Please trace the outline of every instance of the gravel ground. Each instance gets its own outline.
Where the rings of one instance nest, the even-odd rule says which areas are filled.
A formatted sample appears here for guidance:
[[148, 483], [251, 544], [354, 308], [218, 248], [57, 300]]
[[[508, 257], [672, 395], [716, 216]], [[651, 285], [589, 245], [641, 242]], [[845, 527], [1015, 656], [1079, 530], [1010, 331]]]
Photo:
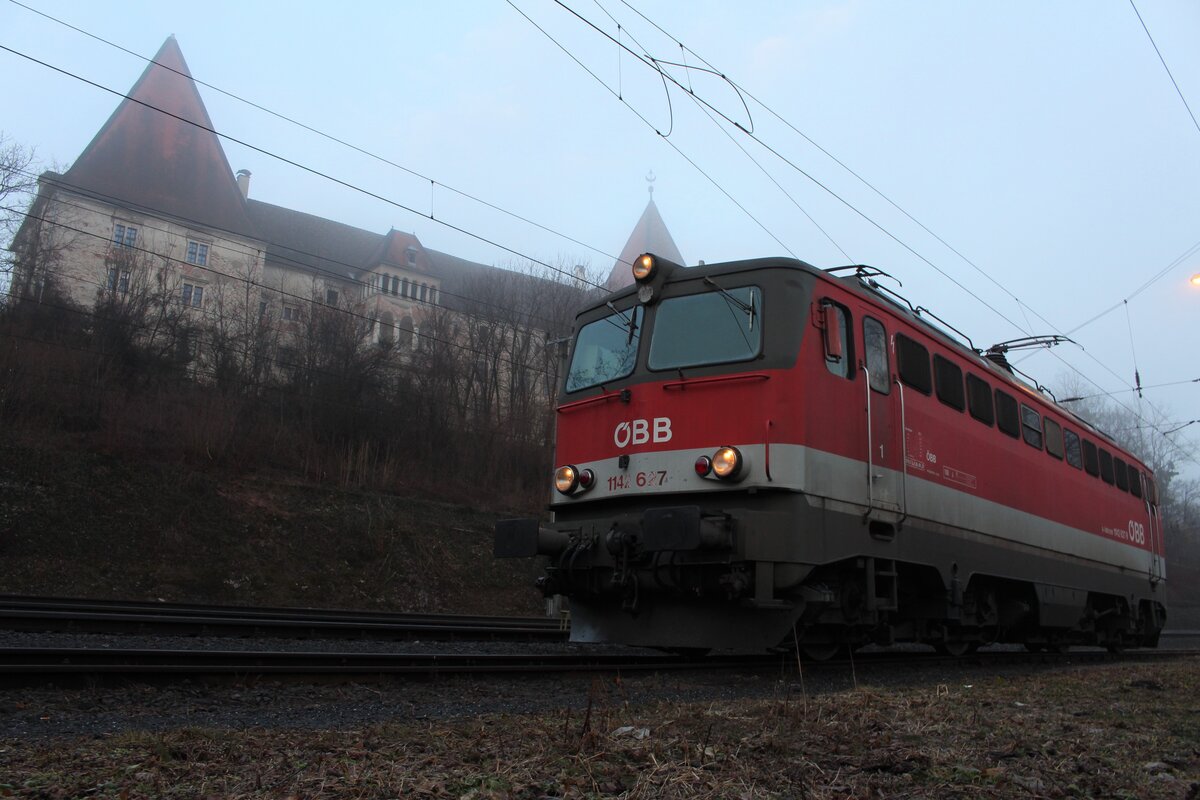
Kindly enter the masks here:
[[[282, 798], [411, 797], [470, 800], [661, 800], [886, 797], [1112, 797], [1127, 800], [1197, 800], [1200, 796], [1200, 717], [1197, 661], [1027, 664], [1005, 668], [925, 662], [908, 665], [806, 665], [798, 675], [791, 660], [781, 656], [778, 669], [614, 675], [464, 676], [351, 683], [280, 681], [137, 683], [80, 688], [44, 687], [0, 690], [0, 796], [44, 798]], [[190, 647], [281, 644], [278, 640], [182, 639]], [[354, 642], [355, 646], [443, 650], [445, 644]], [[457, 643], [456, 647], [509, 652], [529, 645]], [[0, 645], [46, 643], [46, 637], [4, 636]], [[101, 637], [116, 647], [134, 647], [139, 637]], [[98, 637], [55, 635], [59, 642], [78, 645]], [[584, 646], [540, 644], [536, 647], [578, 651]], [[300, 640], [294, 646], [312, 650], [318, 641]], [[333, 641], [322, 645], [345, 650], [349, 642]]]
[[[779, 672], [739, 673], [728, 671], [649, 674], [633, 673], [621, 677], [566, 674], [540, 676], [443, 676], [435, 679], [395, 677], [357, 683], [256, 679], [246, 682], [185, 680], [158, 685], [138, 683], [81, 688], [48, 686], [0, 691], [0, 737], [46, 738], [160, 731], [190, 727], [238, 730], [253, 727], [288, 729], [334, 729], [389, 722], [468, 717], [492, 713], [519, 714], [586, 705], [599, 687], [628, 703], [762, 699], [802, 691], [813, 694], [849, 689], [859, 677], [876, 685], [902, 686], [973, 682], [983, 673], [995, 675], [995, 668], [914, 666], [910, 668], [857, 666], [856, 676], [839, 667], [809, 666], [802, 687], [790, 658], [780, 657]], [[181, 637], [56, 633], [0, 632], [0, 648], [43, 647], [110, 647], [114, 649], [214, 649], [236, 651], [273, 650], [320, 652], [486, 653], [646, 653], [645, 648], [561, 643], [376, 641], [372, 640]], [[1169, 647], [1197, 646], [1196, 639], [1170, 639]], [[1013, 667], [1013, 674], [1026, 674], [1040, 667]]]
[[[445, 676], [435, 679], [389, 678], [357, 683], [257, 679], [247, 682], [185, 680], [160, 685], [135, 683], [78, 688], [50, 686], [6, 690], [0, 693], [0, 737], [36, 738], [96, 735], [193, 727], [239, 730], [251, 727], [290, 729], [322, 729], [356, 727], [374, 723], [467, 717], [490, 713], [519, 714], [586, 705], [598, 687], [629, 704], [662, 701], [717, 701], [766, 698], [803, 691], [812, 694], [846, 690], [858, 677], [877, 685], [970, 683], [984, 672], [995, 675], [995, 668], [932, 668], [926, 664], [900, 670], [859, 664], [855, 676], [843, 668], [816, 666], [807, 669], [802, 687], [790, 658], [780, 657], [779, 672], [735, 673], [729, 671], [650, 674], [634, 673], [619, 677], [549, 673], [544, 677]], [[452, 642], [123, 636], [92, 634], [0, 632], [0, 648], [41, 646], [188, 649], [324, 651], [328, 652], [493, 653], [540, 652], [549, 653], [644, 653], [643, 648], [560, 643]], [[1021, 667], [1014, 673], [1026, 673], [1038, 667]]]

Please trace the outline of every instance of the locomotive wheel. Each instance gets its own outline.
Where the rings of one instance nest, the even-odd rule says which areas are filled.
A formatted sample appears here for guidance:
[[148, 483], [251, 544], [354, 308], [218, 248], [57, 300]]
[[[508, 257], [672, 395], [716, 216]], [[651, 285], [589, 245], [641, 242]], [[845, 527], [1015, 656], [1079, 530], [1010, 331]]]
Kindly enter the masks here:
[[953, 657], [960, 657], [969, 652], [972, 652], [979, 647], [974, 642], [957, 640], [959, 641], [943, 641], [935, 644], [935, 650], [940, 654]]
[[842, 647], [837, 643], [815, 643], [801, 644], [801, 652], [809, 659], [813, 661], [826, 661], [834, 657]]

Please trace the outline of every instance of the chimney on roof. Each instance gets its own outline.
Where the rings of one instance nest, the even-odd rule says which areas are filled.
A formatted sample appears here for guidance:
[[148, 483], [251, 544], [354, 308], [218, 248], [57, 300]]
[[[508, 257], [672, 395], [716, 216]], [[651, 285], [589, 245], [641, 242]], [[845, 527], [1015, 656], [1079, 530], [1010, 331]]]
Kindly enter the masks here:
[[249, 170], [242, 169], [237, 171], [236, 176], [237, 184], [243, 198], [247, 200], [251, 173]]

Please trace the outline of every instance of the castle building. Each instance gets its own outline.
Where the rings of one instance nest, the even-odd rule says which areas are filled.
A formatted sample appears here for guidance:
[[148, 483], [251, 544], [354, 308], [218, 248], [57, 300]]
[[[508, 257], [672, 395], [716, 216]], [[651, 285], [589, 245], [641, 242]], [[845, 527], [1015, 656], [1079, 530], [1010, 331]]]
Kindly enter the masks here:
[[[393, 229], [383, 234], [251, 198], [249, 171], [233, 171], [176, 39], [169, 36], [127, 95], [68, 170], [41, 174], [38, 193], [11, 247], [16, 253], [13, 293], [37, 296], [50, 281], [69, 301], [84, 308], [138, 291], [172, 298], [199, 326], [217, 320], [264, 320], [284, 325], [301, 322], [314, 303], [345, 309], [370, 322], [370, 336], [379, 343], [393, 342], [400, 348], [416, 346], [422, 321], [433, 309], [466, 310], [481, 280], [512, 273], [425, 247], [415, 235]], [[630, 277], [627, 263], [646, 250], [683, 262], [651, 197], [607, 283], [617, 289]]]

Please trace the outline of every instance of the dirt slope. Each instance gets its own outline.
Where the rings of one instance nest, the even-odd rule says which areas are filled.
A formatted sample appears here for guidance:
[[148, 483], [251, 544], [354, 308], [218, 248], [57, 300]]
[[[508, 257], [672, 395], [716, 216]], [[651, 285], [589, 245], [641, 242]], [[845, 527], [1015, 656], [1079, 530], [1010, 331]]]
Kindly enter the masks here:
[[392, 609], [468, 613], [541, 613], [540, 597], [531, 584], [538, 571], [531, 561], [497, 561], [491, 556], [492, 524], [506, 513], [425, 499], [304, 484], [265, 474], [235, 475], [178, 464], [144, 463], [43, 442], [24, 442], [0, 435], [0, 593], [242, 604]]

